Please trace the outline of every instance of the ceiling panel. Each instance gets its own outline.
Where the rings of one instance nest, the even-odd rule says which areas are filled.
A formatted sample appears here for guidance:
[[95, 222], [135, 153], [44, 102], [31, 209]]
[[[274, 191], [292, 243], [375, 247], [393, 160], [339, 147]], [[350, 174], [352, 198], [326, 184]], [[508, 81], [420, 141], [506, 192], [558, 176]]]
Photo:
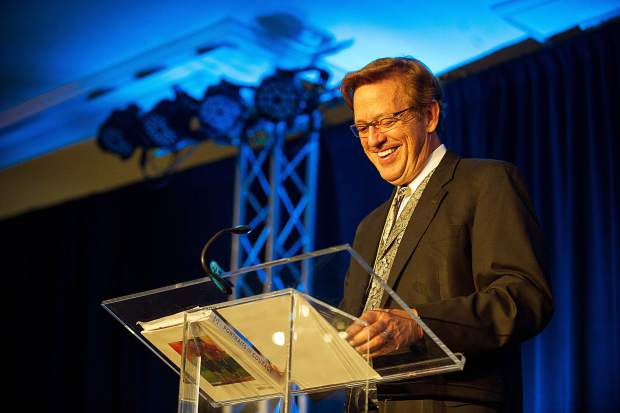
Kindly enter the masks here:
[[[98, 126], [113, 110], [134, 101], [146, 110], [163, 98], [170, 96], [172, 85], [179, 85], [197, 98], [205, 88], [223, 78], [239, 83], [255, 84], [279, 66], [303, 66], [312, 60], [313, 52], [333, 47], [332, 53], [320, 57], [317, 62], [332, 71], [333, 85], [347, 71], [357, 69], [372, 59], [384, 56], [412, 55], [424, 61], [438, 74], [447, 71], [532, 36], [541, 41], [558, 32], [577, 25], [589, 25], [618, 15], [617, 1], [533, 0], [501, 1], [485, 0], [429, 2], [417, 1], [344, 1], [335, 6], [333, 1], [289, 2], [264, 0], [258, 5], [246, 1], [232, 0], [217, 3], [194, 0], [181, 2], [144, 0], [95, 2], [79, 0], [56, 2], [24, 0], [0, 5], [2, 15], [0, 77], [0, 170], [81, 140], [92, 138]], [[158, 68], [159, 72], [145, 78], [135, 78], [136, 72]], [[95, 100], [87, 98], [94, 91], [109, 91]], [[272, 16], [267, 25], [257, 22], [257, 16]], [[199, 54], [198, 49], [209, 52]]]

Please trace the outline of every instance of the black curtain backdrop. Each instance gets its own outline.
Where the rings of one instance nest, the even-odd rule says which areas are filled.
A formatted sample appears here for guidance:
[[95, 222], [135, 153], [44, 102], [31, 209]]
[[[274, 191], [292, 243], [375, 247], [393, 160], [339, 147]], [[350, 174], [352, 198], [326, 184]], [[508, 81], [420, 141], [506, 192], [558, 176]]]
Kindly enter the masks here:
[[[614, 158], [618, 157], [619, 118], [620, 29], [617, 23], [546, 48], [535, 53], [445, 85], [447, 122], [443, 139], [449, 148], [463, 156], [501, 158], [517, 164], [529, 185], [548, 245], [548, 272], [556, 300], [556, 314], [544, 333], [524, 345], [524, 403], [526, 412], [619, 412], [620, 365], [618, 356], [619, 234], [619, 170]], [[147, 182], [31, 213], [0, 222], [5, 321], [6, 362], [18, 368], [7, 379], [16, 385], [7, 395], [25, 409], [70, 412], [170, 412], [176, 409], [178, 378], [100, 307], [101, 300], [200, 277], [198, 255], [203, 242], [218, 229], [231, 224], [235, 160], [228, 159], [177, 174], [167, 187]], [[322, 138], [317, 218], [317, 248], [351, 242], [358, 221], [387, 197], [392, 188], [382, 181], [345, 125], [324, 131]], [[213, 256], [227, 263], [228, 241], [214, 245]]]
[[605, 412], [620, 411], [619, 317], [620, 269], [618, 264], [620, 228], [618, 217], [620, 170], [618, 166], [620, 127], [620, 25], [616, 23], [550, 47], [528, 56], [490, 69], [482, 73], [446, 85], [447, 109], [446, 142], [449, 147], [466, 156], [505, 159], [518, 165], [528, 184], [548, 245], [548, 272], [556, 303], [555, 315], [546, 330], [524, 348], [524, 405], [527, 412]]

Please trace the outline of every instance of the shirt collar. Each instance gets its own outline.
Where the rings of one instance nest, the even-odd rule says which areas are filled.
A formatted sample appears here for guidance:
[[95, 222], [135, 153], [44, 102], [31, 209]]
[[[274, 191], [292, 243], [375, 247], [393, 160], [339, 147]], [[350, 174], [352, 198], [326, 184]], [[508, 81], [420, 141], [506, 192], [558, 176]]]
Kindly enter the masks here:
[[414, 179], [408, 186], [411, 189], [410, 194], [413, 194], [421, 183], [428, 175], [429, 173], [437, 167], [444, 156], [446, 154], [447, 150], [444, 144], [442, 144], [434, 150], [428, 160], [426, 164], [422, 170]]

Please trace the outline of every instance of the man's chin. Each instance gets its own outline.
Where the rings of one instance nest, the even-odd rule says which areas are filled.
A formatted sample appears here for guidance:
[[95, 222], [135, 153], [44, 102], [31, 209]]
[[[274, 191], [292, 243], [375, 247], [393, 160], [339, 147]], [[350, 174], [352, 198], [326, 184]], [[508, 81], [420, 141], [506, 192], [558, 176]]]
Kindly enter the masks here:
[[396, 186], [403, 185], [403, 183], [399, 183], [403, 180], [401, 175], [393, 174], [384, 174], [382, 173], [380, 174], [382, 178], [383, 179], [392, 185]]
[[382, 179], [393, 185], [403, 185], [407, 183], [399, 183], [404, 180], [404, 171], [396, 165], [391, 165], [388, 167], [384, 167], [374, 161], [373, 163], [376, 169]]

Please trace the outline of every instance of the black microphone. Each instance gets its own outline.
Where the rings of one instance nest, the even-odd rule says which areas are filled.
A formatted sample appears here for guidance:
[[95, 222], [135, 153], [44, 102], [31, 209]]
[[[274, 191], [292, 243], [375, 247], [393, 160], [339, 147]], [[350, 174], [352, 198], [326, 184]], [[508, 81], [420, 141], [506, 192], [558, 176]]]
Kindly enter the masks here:
[[209, 246], [224, 233], [231, 233], [237, 235], [243, 235], [251, 232], [251, 228], [246, 225], [239, 225], [234, 227], [222, 229], [212, 236], [205, 244], [200, 255], [200, 259], [202, 267], [211, 280], [220, 290], [227, 295], [231, 295], [233, 287], [232, 283], [226, 279], [221, 277], [208, 267], [205, 262], [205, 254]]

